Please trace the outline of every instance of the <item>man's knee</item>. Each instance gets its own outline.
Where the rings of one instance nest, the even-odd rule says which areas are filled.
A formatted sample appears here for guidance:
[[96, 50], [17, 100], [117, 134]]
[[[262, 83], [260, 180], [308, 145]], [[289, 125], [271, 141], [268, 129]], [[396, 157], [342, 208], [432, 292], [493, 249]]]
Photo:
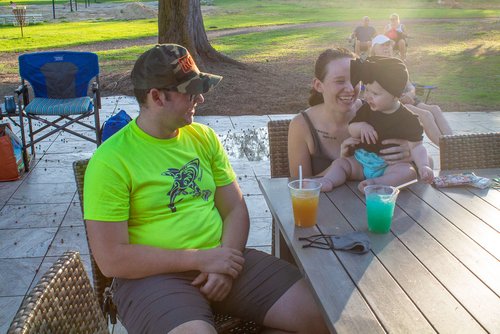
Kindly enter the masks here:
[[210, 324], [202, 320], [193, 320], [182, 324], [172, 330], [167, 334], [189, 334], [193, 333], [208, 334], [216, 334], [217, 332], [214, 327]]

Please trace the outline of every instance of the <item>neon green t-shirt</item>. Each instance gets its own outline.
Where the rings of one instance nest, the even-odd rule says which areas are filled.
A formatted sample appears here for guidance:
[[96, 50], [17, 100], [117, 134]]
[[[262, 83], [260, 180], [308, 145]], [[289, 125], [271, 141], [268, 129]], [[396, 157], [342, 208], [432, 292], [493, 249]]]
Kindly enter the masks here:
[[222, 234], [222, 219], [215, 205], [214, 198], [216, 187], [225, 186], [234, 181], [235, 176], [226, 154], [214, 131], [209, 127], [196, 123], [180, 128], [177, 137], [170, 139], [157, 139], [142, 131], [133, 119], [128, 125], [111, 137], [99, 147], [90, 161], [85, 175], [84, 194], [84, 219], [111, 222], [128, 221], [129, 243], [134, 244], [143, 244], [168, 249], [205, 249], [219, 246]]

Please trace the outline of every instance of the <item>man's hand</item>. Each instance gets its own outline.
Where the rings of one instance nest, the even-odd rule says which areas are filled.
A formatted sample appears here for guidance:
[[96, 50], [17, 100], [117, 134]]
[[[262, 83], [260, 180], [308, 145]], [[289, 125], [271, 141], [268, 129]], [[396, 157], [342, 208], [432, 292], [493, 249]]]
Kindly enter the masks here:
[[400, 139], [387, 139], [382, 141], [383, 145], [393, 144], [399, 146], [395, 146], [383, 149], [380, 152], [380, 154], [383, 158], [389, 165], [398, 163], [403, 162], [411, 162], [412, 160], [411, 153], [408, 141]]
[[340, 152], [342, 157], [348, 157], [353, 155], [353, 148], [360, 143], [360, 139], [358, 138], [348, 137], [350, 138], [345, 139], [341, 144], [341, 152]]
[[418, 168], [418, 170], [421, 180], [426, 183], [431, 184], [433, 184], [432, 183], [434, 179], [434, 175], [432, 170], [429, 166], [425, 165]]
[[227, 275], [214, 273], [206, 273], [202, 272], [195, 278], [191, 284], [195, 286], [199, 286], [201, 291], [209, 300], [214, 301], [221, 301], [227, 296], [231, 289], [233, 281], [231, 277]]
[[199, 250], [201, 256], [198, 267], [201, 272], [205, 272], [226, 274], [235, 279], [243, 269], [244, 259], [241, 251], [227, 247], [220, 247], [207, 250]]
[[359, 131], [360, 129], [360, 138], [363, 143], [371, 144], [375, 144], [376, 143], [378, 139], [378, 135], [374, 128], [369, 124], [365, 122], [363, 122], [360, 126]]

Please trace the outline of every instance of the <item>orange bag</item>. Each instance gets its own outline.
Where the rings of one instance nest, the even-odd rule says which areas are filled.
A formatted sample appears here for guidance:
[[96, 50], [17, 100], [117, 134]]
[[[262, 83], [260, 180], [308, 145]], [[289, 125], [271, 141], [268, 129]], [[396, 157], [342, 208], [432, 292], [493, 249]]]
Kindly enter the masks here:
[[0, 181], [12, 181], [20, 178], [24, 169], [23, 154], [22, 145], [17, 137], [12, 131], [9, 124], [0, 124]]

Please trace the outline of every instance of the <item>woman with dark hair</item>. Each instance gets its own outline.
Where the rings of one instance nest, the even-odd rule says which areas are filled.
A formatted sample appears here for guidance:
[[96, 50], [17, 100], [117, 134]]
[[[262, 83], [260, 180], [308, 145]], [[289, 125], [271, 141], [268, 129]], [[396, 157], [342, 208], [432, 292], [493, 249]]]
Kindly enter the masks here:
[[[351, 138], [348, 131], [348, 124], [354, 117], [357, 111], [363, 103], [358, 99], [359, 84], [352, 86], [350, 72], [351, 60], [355, 58], [353, 53], [344, 48], [326, 49], [320, 54], [315, 65], [315, 76], [312, 83], [311, 94], [309, 100], [310, 108], [298, 114], [290, 123], [288, 138], [288, 152], [291, 177], [298, 177], [300, 164], [304, 177], [323, 176], [334, 160], [342, 156], [347, 156], [354, 146], [359, 144], [359, 140]], [[411, 160], [408, 142], [400, 139], [388, 139], [382, 143], [396, 145], [379, 152], [389, 164], [398, 162]]]

